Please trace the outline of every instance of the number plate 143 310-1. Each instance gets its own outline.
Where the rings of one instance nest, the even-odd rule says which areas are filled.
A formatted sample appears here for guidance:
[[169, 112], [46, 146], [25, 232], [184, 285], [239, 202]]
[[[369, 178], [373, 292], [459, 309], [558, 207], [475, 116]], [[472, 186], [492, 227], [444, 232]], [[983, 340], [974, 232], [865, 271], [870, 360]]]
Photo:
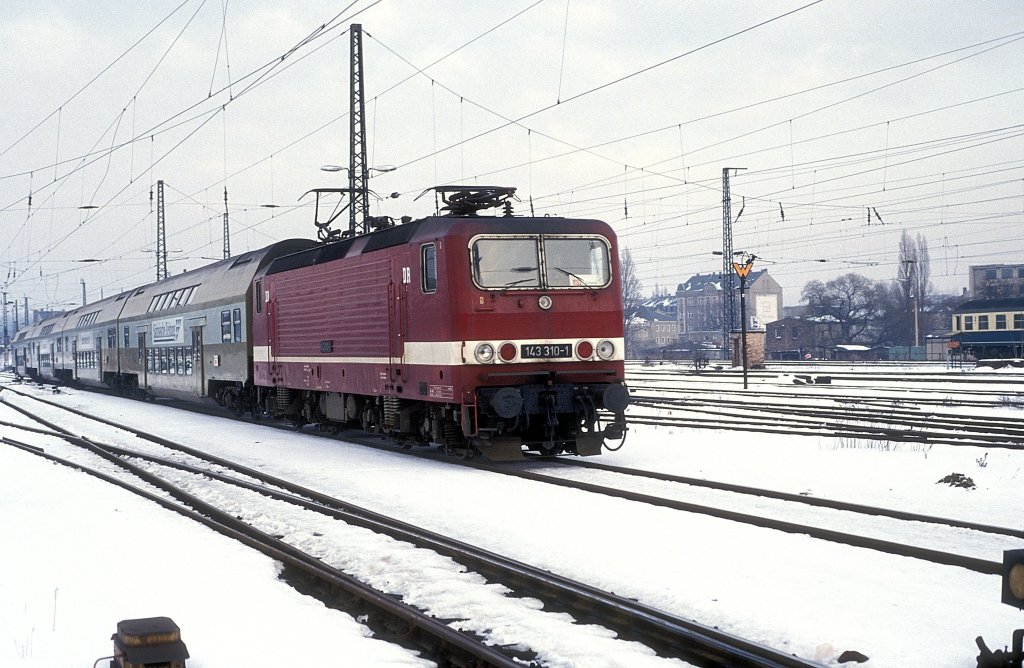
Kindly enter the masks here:
[[568, 358], [572, 356], [571, 348], [571, 344], [567, 343], [561, 343], [557, 344], [525, 344], [521, 345], [520, 352], [521, 357], [525, 359], [554, 358]]

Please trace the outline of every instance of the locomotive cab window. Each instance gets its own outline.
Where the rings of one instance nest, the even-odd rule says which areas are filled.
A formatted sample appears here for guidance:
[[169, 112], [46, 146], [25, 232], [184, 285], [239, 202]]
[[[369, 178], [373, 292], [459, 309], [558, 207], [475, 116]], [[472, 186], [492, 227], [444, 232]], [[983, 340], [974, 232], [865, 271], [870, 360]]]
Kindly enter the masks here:
[[436, 248], [434, 244], [424, 244], [421, 248], [421, 287], [423, 293], [434, 293], [437, 289], [437, 267]]
[[534, 237], [522, 238], [510, 237], [478, 238], [471, 245], [471, 255], [473, 278], [479, 286], [485, 288], [502, 288], [517, 287], [521, 288], [540, 287], [539, 258], [538, 239]]
[[609, 283], [610, 276], [607, 245], [596, 238], [574, 238], [544, 238], [543, 244], [546, 272], [546, 284], [551, 287], [603, 287]]
[[479, 287], [487, 289], [526, 289], [533, 288], [556, 289], [605, 288], [611, 279], [608, 242], [601, 237], [585, 236], [508, 235], [509, 236], [477, 237], [470, 244], [470, 251], [473, 279]]

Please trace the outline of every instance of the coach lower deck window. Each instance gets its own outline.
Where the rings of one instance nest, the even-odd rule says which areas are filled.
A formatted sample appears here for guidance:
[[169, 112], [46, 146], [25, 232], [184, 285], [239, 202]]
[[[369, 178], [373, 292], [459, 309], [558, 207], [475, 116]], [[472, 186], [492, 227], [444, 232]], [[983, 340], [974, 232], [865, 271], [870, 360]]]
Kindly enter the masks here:
[[1005, 330], [1007, 325], [1006, 316], [1005, 314], [995, 314], [995, 329], [1000, 330]]
[[1018, 313], [1014, 315], [1014, 321], [1013, 328], [1016, 329], [1024, 329], [1024, 313]]
[[232, 335], [231, 310], [222, 310], [221, 315], [222, 341], [226, 343], [231, 342]]
[[234, 342], [242, 342], [242, 325], [241, 308], [235, 308], [232, 312], [232, 333]]
[[988, 315], [978, 315], [978, 330], [989, 330], [989, 319]]

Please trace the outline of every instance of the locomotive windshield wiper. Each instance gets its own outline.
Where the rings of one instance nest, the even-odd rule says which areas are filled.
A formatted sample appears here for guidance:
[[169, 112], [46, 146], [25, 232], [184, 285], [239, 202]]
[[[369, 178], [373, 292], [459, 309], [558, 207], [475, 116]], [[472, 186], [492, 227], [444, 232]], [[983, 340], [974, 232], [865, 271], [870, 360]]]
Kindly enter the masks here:
[[507, 283], [502, 287], [509, 287], [528, 282], [534, 281], [536, 277], [529, 277], [531, 278], [526, 278], [513, 281]]
[[587, 288], [592, 291], [595, 291], [595, 288], [586, 282], [586, 281], [576, 274], [560, 267], [554, 267], [555, 270], [560, 272], [566, 275], [579, 281], [582, 286]]

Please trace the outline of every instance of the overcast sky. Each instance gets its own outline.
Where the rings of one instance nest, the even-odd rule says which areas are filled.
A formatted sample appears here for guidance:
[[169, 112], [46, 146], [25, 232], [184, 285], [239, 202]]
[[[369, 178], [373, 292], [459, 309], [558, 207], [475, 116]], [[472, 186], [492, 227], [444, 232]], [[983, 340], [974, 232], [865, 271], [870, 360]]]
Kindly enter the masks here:
[[224, 190], [227, 186], [234, 254], [288, 237], [315, 237], [311, 199], [298, 199], [311, 188], [343, 185], [344, 174], [323, 173], [321, 164], [348, 164], [349, 24], [362, 23], [369, 163], [398, 169], [373, 177], [373, 191], [401, 196], [374, 203], [374, 213], [418, 217], [433, 212], [433, 197], [413, 198], [431, 185], [464, 182], [518, 187], [518, 213], [600, 218], [612, 224], [637, 264], [644, 290], [671, 289], [694, 273], [720, 270], [723, 167], [739, 167], [732, 184], [735, 249], [752, 252], [783, 286], [786, 305], [797, 304], [804, 283], [853, 271], [886, 281], [896, 276], [900, 233], [922, 234], [930, 249], [932, 282], [939, 291], [960, 292], [971, 264], [1020, 261], [1024, 242], [1024, 5], [1017, 0], [979, 2], [863, 0], [726, 2], [549, 0], [440, 2], [393, 0], [250, 2], [182, 0], [149, 3], [6, 1], [0, 13], [0, 81], [5, 96], [0, 137], [0, 226], [8, 299], [29, 297], [30, 308], [79, 302], [84, 279], [90, 301], [155, 279], [154, 182], [164, 179], [170, 272], [177, 273], [220, 257]]

